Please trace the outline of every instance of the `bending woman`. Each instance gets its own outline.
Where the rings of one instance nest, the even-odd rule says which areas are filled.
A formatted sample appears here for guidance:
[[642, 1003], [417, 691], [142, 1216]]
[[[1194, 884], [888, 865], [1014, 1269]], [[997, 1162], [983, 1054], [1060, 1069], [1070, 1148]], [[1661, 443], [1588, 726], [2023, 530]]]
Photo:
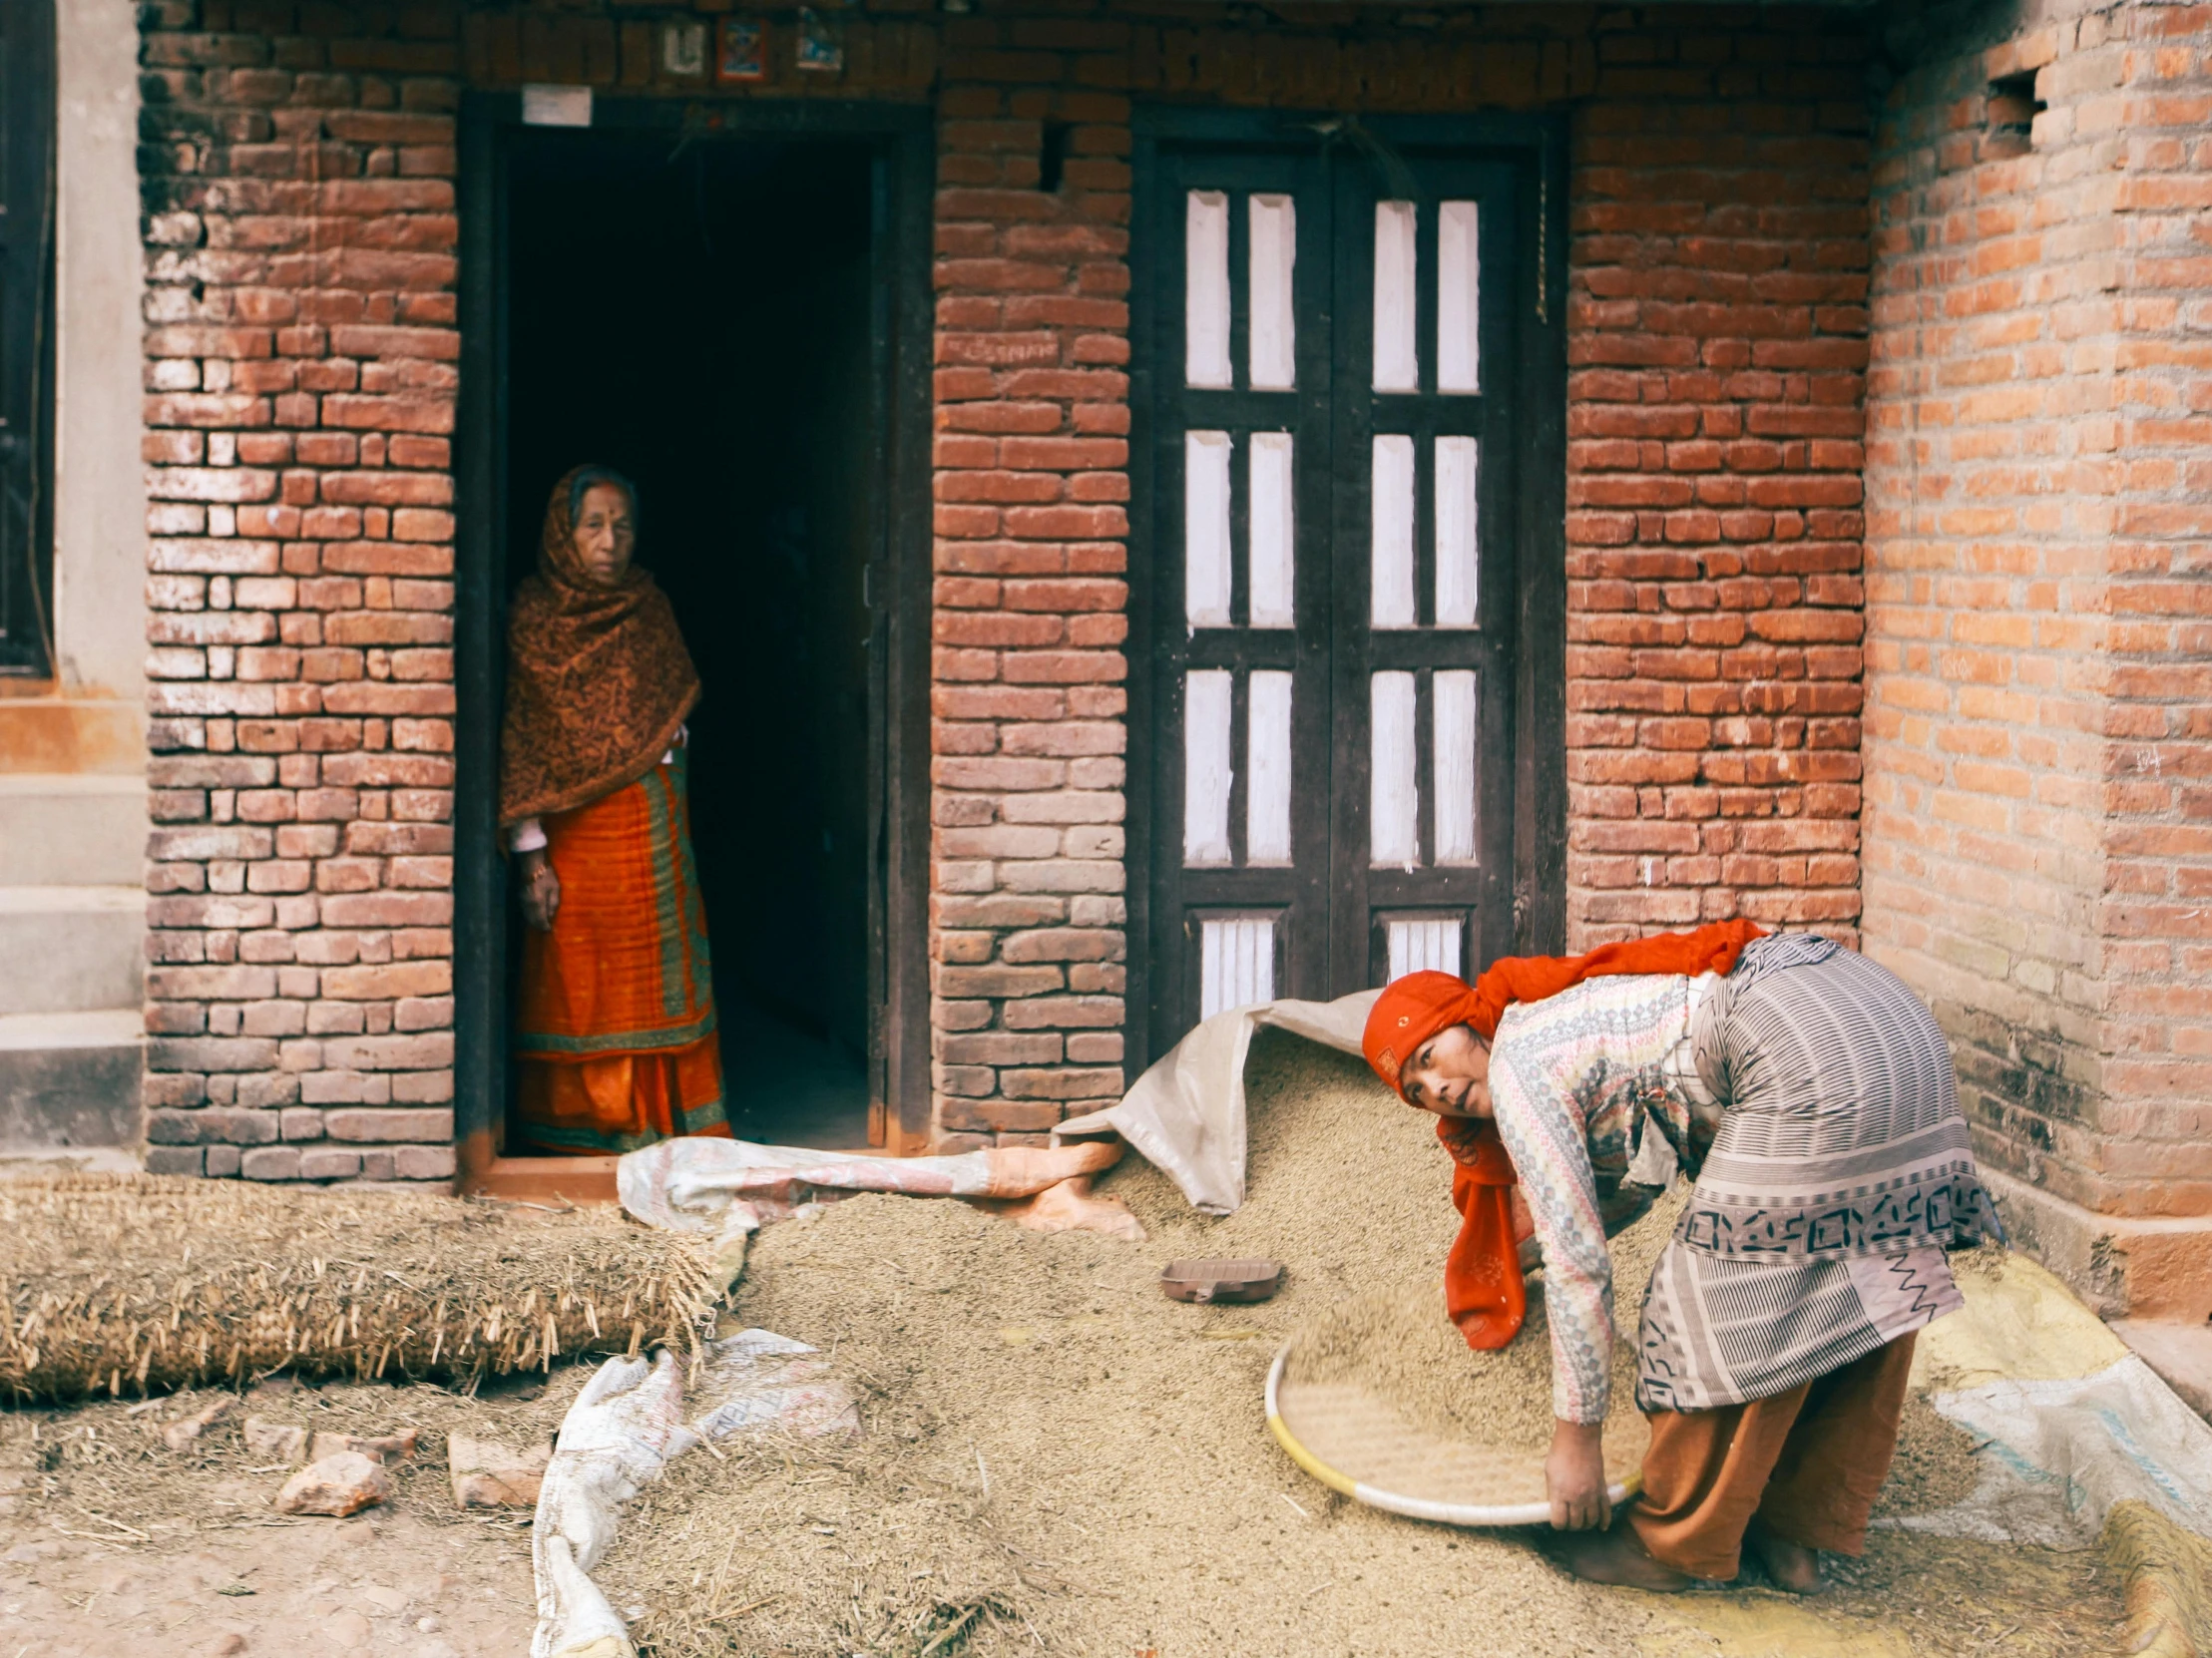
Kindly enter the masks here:
[[[1472, 987], [1444, 974], [1409, 975], [1384, 991], [1365, 1028], [1366, 1056], [1407, 1101], [1431, 1112], [1462, 1165], [1454, 1194], [1469, 1222], [1450, 1264], [1450, 1310], [1475, 1347], [1503, 1347], [1522, 1322], [1507, 1183], [1519, 1178], [1544, 1264], [1556, 1430], [1546, 1467], [1552, 1516], [1563, 1564], [1588, 1579], [1664, 1590], [1736, 1575], [1747, 1545], [1779, 1586], [1805, 1593], [1821, 1587], [1816, 1550], [1860, 1553], [1871, 1506], [1893, 1456], [1916, 1331], [1962, 1304], [1943, 1252], [1999, 1232], [1959, 1110], [1949, 1044], [1925, 1006], [1889, 972], [1831, 941], [1734, 924], [1604, 949], [1584, 959], [1502, 961]], [[1637, 1405], [1652, 1427], [1640, 1494], [1613, 1527], [1600, 1450], [1615, 1332], [1607, 1237], [1669, 1184], [1679, 1168], [1695, 1179], [1686, 1211], [1653, 1271], [1638, 1337]]]
[[510, 662], [503, 733], [500, 820], [518, 867], [527, 922], [516, 1039], [519, 1129], [534, 1150], [575, 1153], [622, 1152], [675, 1134], [727, 1135], [707, 941], [688, 823], [683, 721], [699, 699], [699, 681], [668, 601], [647, 572], [634, 566], [636, 494], [629, 482], [602, 467], [580, 467], [557, 483], [547, 510], [537, 572], [519, 585], [510, 619]]

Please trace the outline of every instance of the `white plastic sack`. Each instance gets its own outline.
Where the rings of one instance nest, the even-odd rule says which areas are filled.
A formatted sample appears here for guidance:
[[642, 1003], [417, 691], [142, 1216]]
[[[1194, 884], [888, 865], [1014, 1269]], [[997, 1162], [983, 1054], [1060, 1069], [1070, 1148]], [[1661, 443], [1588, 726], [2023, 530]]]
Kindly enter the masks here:
[[625, 1624], [589, 1575], [613, 1539], [619, 1506], [662, 1471], [680, 1424], [683, 1385], [675, 1358], [663, 1351], [654, 1360], [613, 1358], [591, 1379], [567, 1413], [543, 1480], [534, 1524], [533, 1556], [538, 1608], [531, 1658], [636, 1658]]
[[771, 1429], [808, 1438], [859, 1432], [858, 1406], [848, 1386], [838, 1380], [815, 1348], [761, 1329], [748, 1329], [709, 1344], [692, 1391], [696, 1413], [686, 1432], [713, 1441]]
[[1950, 1509], [1876, 1522], [1938, 1534], [2078, 1549], [2096, 1544], [2110, 1508], [2136, 1498], [2187, 1530], [2212, 1537], [2212, 1430], [2052, 1274], [2021, 1255], [2009, 1255], [1994, 1276], [1979, 1271], [1960, 1274], [1963, 1308], [1922, 1330], [1915, 1352], [1915, 1384], [1935, 1410], [1985, 1443], [1975, 1457], [1981, 1474], [1975, 1491]]
[[1976, 1491], [1952, 1508], [1896, 1521], [1903, 1528], [2062, 1548], [2086, 1548], [2098, 1541], [2108, 1509], [2122, 1500], [2139, 1499], [2190, 1531], [2212, 1537], [2212, 1430], [2140, 1359], [2132, 1355], [2088, 1377], [2068, 1380], [2003, 1381], [1931, 1396], [1937, 1412], [1990, 1444], [1978, 1454], [1985, 1473]]
[[705, 1439], [717, 1441], [770, 1430], [808, 1437], [859, 1432], [858, 1403], [812, 1347], [757, 1328], [706, 1345], [693, 1371], [692, 1404], [702, 1413], [686, 1427], [682, 1370], [672, 1355], [610, 1360], [588, 1383], [566, 1415], [540, 1492], [532, 1541], [539, 1616], [532, 1643], [533, 1658], [636, 1658], [625, 1622], [590, 1576], [615, 1536], [621, 1505], [661, 1473], [667, 1462]]
[[617, 1164], [618, 1195], [627, 1211], [648, 1224], [678, 1231], [724, 1231], [732, 1218], [749, 1220], [752, 1227], [788, 1217], [804, 1205], [869, 1191], [1011, 1200], [1033, 1196], [1065, 1180], [1098, 1174], [1117, 1161], [1121, 1148], [1105, 1143], [1062, 1147], [999, 1147], [949, 1156], [885, 1157], [703, 1137], [678, 1137], [660, 1141], [622, 1157]]
[[1359, 1053], [1366, 1019], [1381, 991], [1369, 989], [1325, 1004], [1285, 1000], [1225, 1011], [1202, 1022], [1142, 1074], [1117, 1105], [1058, 1125], [1057, 1137], [1116, 1132], [1174, 1181], [1190, 1204], [1204, 1213], [1224, 1216], [1240, 1207], [1245, 1196], [1246, 1118], [1243, 1071], [1252, 1036], [1263, 1026], [1281, 1029], [1343, 1051]]

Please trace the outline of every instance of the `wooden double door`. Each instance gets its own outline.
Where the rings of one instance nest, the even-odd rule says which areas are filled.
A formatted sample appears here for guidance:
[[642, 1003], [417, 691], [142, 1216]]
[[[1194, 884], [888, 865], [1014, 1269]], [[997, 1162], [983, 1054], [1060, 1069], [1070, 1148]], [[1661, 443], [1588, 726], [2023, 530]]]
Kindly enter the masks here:
[[1439, 122], [1369, 129], [1350, 122], [1184, 121], [1143, 133], [1136, 222], [1139, 636], [1132, 640], [1138, 962], [1151, 1054], [1210, 1013], [1281, 996], [1326, 1000], [1423, 967], [1470, 974], [1496, 955], [1554, 946], [1556, 873], [1542, 819], [1560, 816], [1558, 594], [1563, 591], [1557, 482], [1530, 477], [1557, 464], [1563, 383], [1545, 244], [1550, 213], [1544, 131]]

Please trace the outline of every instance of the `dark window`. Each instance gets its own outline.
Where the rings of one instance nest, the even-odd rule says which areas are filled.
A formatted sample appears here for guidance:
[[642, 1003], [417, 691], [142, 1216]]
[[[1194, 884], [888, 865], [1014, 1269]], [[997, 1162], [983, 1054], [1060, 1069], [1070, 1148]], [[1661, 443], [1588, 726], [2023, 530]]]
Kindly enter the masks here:
[[51, 661], [51, 426], [53, 357], [54, 142], [54, 24], [51, 0], [0, 0], [0, 674], [44, 675]]

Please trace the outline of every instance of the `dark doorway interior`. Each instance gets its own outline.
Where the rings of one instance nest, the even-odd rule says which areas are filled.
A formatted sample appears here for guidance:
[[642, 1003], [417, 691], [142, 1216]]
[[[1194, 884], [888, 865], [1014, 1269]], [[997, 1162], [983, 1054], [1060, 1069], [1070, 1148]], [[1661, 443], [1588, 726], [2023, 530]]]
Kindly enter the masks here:
[[[639, 557], [670, 595], [704, 686], [690, 726], [693, 828], [707, 913], [732, 1129], [741, 1139], [845, 1147], [868, 1143], [870, 1091], [870, 615], [863, 586], [878, 484], [872, 463], [871, 153], [859, 143], [534, 130], [520, 134], [507, 162], [507, 575], [510, 588], [534, 567], [547, 493], [566, 468], [589, 459], [626, 472], [641, 488]], [[520, 915], [509, 926], [511, 960], [519, 953]]]

